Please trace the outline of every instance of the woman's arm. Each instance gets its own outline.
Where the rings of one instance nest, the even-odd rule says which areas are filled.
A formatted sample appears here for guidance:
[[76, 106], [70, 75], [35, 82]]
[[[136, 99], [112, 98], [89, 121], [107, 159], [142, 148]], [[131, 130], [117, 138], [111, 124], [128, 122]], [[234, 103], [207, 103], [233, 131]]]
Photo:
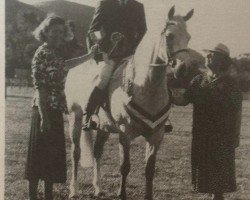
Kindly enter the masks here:
[[36, 104], [38, 107], [39, 112], [41, 120], [41, 127], [40, 125], [41, 131], [45, 132], [49, 130], [50, 126], [49, 120], [48, 117], [47, 98], [47, 92], [46, 87], [47, 83], [46, 74], [47, 63], [48, 63], [46, 59], [47, 57], [47, 52], [42, 49], [38, 49], [36, 52], [32, 61], [32, 70], [33, 84], [36, 91]]
[[71, 69], [81, 64], [82, 63], [87, 61], [93, 57], [94, 56], [90, 53], [87, 54], [76, 58], [75, 58], [67, 60], [65, 62], [68, 69]]
[[93, 47], [92, 45], [90, 52], [88, 54], [75, 58], [67, 60], [65, 62], [68, 69], [71, 69], [89, 60], [94, 57], [94, 55], [98, 48], [98, 45], [94, 45]]
[[37, 101], [39, 112], [41, 119], [41, 131], [46, 132], [50, 129], [50, 124], [48, 116], [47, 99], [47, 92], [45, 88], [41, 88], [37, 90], [38, 94], [37, 97]]

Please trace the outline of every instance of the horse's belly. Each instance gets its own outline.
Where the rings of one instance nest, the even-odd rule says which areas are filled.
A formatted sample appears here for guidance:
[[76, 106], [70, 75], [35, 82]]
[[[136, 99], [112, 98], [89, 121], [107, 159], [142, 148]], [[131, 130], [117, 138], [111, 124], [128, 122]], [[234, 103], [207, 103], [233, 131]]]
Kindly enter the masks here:
[[101, 63], [100, 65], [95, 64], [94, 61], [88, 61], [76, 67], [71, 69], [68, 74], [65, 86], [65, 91], [68, 105], [69, 109], [73, 103], [76, 103], [84, 107], [92, 90], [94, 86], [93, 80], [96, 75], [98, 74], [101, 67]]

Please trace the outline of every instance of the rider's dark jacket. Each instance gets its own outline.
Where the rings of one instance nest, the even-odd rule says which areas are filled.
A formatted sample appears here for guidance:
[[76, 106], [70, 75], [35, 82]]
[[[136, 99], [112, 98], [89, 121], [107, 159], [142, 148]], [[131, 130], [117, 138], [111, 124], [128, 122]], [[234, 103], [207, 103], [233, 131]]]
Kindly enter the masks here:
[[[126, 51], [122, 51], [124, 55], [121, 55], [122, 57], [132, 55], [143, 37], [147, 29], [145, 17], [144, 6], [140, 3], [134, 0], [128, 0], [125, 4], [121, 5], [119, 0], [100, 0], [99, 4], [96, 8], [95, 13], [88, 32], [88, 43], [90, 48], [94, 44], [89, 34], [98, 31], [102, 31], [103, 35], [102, 39], [99, 44], [102, 51], [108, 53], [112, 47], [111, 38], [112, 33], [117, 32], [122, 33], [125, 37], [126, 42], [123, 44], [126, 45]], [[119, 48], [115, 50], [119, 52]]]

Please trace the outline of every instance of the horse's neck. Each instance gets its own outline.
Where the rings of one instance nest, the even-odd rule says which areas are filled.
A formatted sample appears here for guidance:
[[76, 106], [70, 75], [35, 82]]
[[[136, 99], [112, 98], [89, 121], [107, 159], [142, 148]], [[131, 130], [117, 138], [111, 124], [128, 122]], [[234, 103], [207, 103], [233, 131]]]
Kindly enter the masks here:
[[187, 49], [188, 47], [188, 43], [181, 43], [173, 45], [173, 52], [177, 52], [183, 49]]
[[134, 75], [133, 80], [134, 84], [133, 91], [133, 101], [137, 103], [141, 107], [149, 113], [153, 115], [157, 114], [164, 107], [169, 103], [169, 97], [168, 93], [166, 76], [165, 75], [166, 71], [166, 67], [150, 67], [150, 64], [155, 63], [157, 56], [160, 52], [159, 50], [161, 43], [161, 39], [159, 44], [154, 45], [150, 51], [146, 51], [146, 55], [142, 50], [143, 49], [137, 50], [136, 55], [134, 58], [133, 73]]
[[[169, 96], [168, 92], [166, 76], [162, 75], [163, 74], [165, 74], [165, 69], [161, 71], [163, 72], [161, 73], [159, 72], [154, 75], [155, 77], [150, 77], [150, 72], [148, 69], [148, 74], [143, 85], [134, 85], [133, 90], [133, 101], [135, 102], [146, 111], [152, 115], [154, 115], [161, 111], [169, 102]], [[163, 77], [158, 77], [156, 76], [160, 74]], [[137, 75], [140, 76], [140, 74], [135, 74], [135, 79]]]

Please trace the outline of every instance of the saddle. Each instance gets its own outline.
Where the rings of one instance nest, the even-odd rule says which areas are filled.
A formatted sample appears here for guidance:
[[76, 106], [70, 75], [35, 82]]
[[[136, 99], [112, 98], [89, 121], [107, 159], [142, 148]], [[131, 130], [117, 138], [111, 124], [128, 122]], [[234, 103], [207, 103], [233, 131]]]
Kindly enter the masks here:
[[[135, 71], [134, 64], [133, 56], [131, 56], [124, 59], [119, 63], [114, 72], [110, 81], [112, 81], [112, 85], [116, 85], [119, 87], [121, 87], [123, 91], [128, 95], [125, 96], [132, 97], [128, 98], [129, 102], [128, 101], [129, 107], [131, 106], [137, 109], [143, 113], [146, 113], [138, 107], [136, 103], [131, 100], [132, 98], [134, 84]], [[111, 108], [109, 95], [110, 91], [108, 91], [110, 88], [110, 84], [106, 89], [105, 93], [106, 95], [103, 101], [103, 104], [98, 108], [102, 107], [106, 112], [109, 119], [114, 122], [114, 120], [111, 114]], [[171, 132], [173, 128], [171, 122], [168, 120], [165, 126], [165, 132]], [[124, 105], [126, 110], [129, 115], [132, 113], [126, 108], [128, 107]], [[167, 105], [165, 110], [169, 110], [171, 104], [170, 104], [168, 105]], [[97, 114], [99, 110], [99, 108], [96, 113]], [[112, 90], [115, 88], [111, 88]], [[126, 102], [126, 100], [123, 101]]]
[[[102, 105], [103, 106], [106, 108], [110, 107], [109, 96], [109, 90], [111, 81], [116, 81], [120, 82], [121, 81], [122, 90], [130, 96], [131, 96], [132, 92], [133, 83], [134, 73], [134, 69], [133, 56], [129, 56], [121, 60], [120, 61], [115, 68], [115, 69], [108, 85], [105, 90], [106, 97]], [[116, 84], [119, 85], [121, 84]]]

